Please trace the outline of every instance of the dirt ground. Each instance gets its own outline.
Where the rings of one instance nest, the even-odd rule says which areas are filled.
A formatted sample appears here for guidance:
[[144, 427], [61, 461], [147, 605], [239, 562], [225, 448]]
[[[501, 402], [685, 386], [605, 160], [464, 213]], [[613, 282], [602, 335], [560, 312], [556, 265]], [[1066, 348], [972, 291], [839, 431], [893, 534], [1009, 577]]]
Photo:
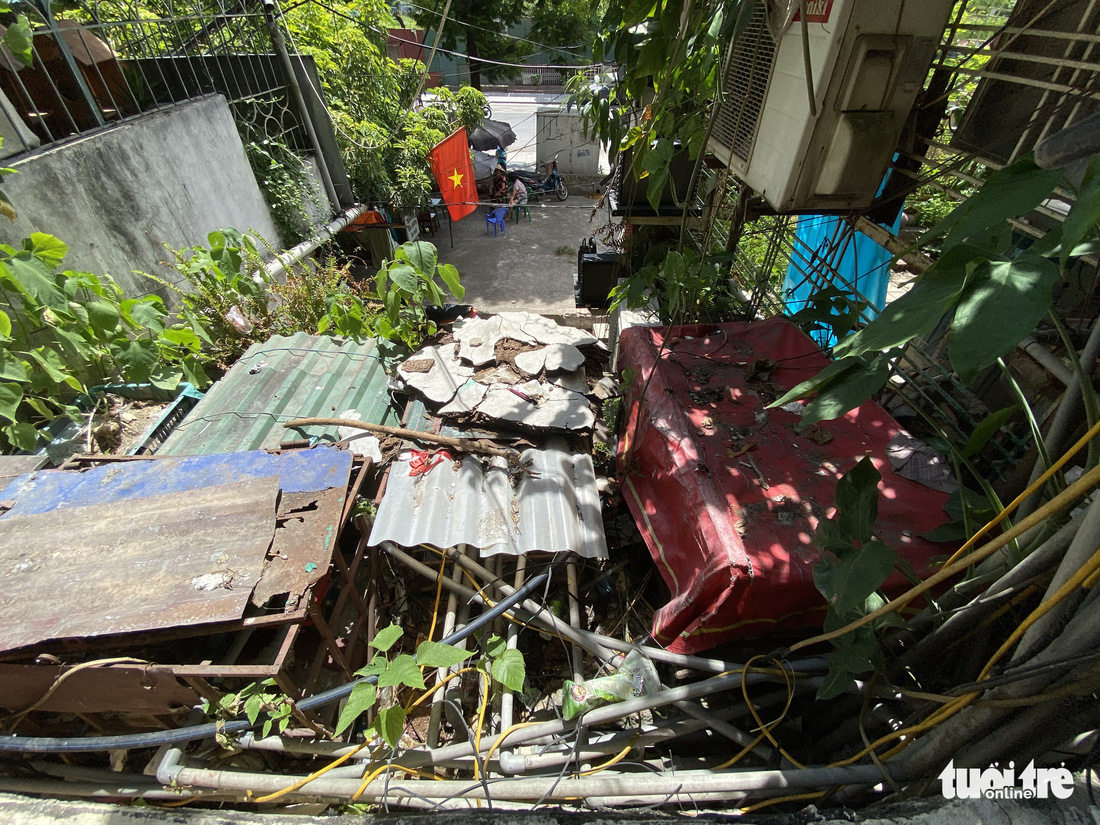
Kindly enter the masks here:
[[421, 236], [438, 246], [440, 262], [453, 264], [459, 271], [467, 291], [462, 303], [470, 303], [483, 313], [525, 310], [550, 315], [574, 315], [588, 313], [575, 307], [574, 285], [579, 244], [608, 221], [606, 208], [590, 222], [598, 180], [566, 179], [570, 194], [566, 201], [560, 202], [554, 197], [530, 204], [531, 220], [524, 217], [518, 225], [509, 219], [505, 232], [494, 235], [486, 222], [487, 207], [483, 207], [458, 222], [441, 221], [437, 237]]

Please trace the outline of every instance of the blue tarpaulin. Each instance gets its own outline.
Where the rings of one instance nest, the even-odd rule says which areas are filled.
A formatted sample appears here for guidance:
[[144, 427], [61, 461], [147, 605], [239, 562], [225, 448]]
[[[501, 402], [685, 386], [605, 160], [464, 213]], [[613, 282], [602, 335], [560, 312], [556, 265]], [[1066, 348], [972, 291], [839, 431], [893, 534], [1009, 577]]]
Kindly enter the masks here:
[[[866, 314], [869, 321], [885, 306], [892, 254], [858, 230], [848, 241], [841, 241], [837, 249], [836, 240], [844, 235], [843, 218], [820, 215], [799, 216], [796, 234], [796, 253], [792, 255], [784, 284], [787, 314], [794, 314], [808, 305], [811, 298], [822, 287], [821, 274], [814, 271], [814, 264], [826, 263], [837, 270], [840, 279], [832, 284], [871, 304]], [[901, 218], [900, 213], [891, 229], [896, 235], [899, 229]]]

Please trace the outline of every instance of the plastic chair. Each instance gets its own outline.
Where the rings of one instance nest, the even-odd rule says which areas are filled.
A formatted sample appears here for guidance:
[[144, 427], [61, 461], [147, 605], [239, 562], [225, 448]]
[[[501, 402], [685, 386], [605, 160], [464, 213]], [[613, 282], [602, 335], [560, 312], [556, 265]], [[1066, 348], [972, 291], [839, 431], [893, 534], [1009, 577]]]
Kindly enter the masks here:
[[531, 214], [529, 206], [526, 204], [516, 204], [513, 206], [514, 216], [514, 222], [518, 224], [520, 221], [521, 209], [523, 214], [525, 214], [529, 222], [531, 221]]
[[502, 234], [506, 234], [506, 217], [508, 213], [507, 208], [499, 207], [486, 214], [486, 234], [488, 234], [490, 224], [493, 228], [493, 235], [496, 236], [498, 226]]

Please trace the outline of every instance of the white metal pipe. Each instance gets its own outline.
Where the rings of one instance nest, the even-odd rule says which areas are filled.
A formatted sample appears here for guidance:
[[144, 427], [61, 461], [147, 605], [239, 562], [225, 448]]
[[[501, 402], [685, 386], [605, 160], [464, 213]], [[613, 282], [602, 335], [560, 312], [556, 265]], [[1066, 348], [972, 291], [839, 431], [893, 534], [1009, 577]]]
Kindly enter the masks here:
[[[440, 724], [442, 713], [442, 701], [444, 697], [445, 687], [436, 689], [432, 699], [428, 728], [426, 734], [426, 740], [430, 748], [438, 744]], [[449, 590], [444, 623], [443, 638], [449, 636], [453, 631], [455, 626], [457, 609], [457, 596], [453, 590]], [[451, 576], [453, 582], [460, 582], [462, 575], [462, 569], [455, 563]], [[442, 682], [446, 677], [449, 669], [443, 668], [437, 668], [437, 684]]]
[[[514, 695], [510, 689], [506, 689], [501, 700], [501, 730], [506, 730], [512, 725], [514, 708]], [[526, 556], [522, 554], [517, 559], [513, 585], [517, 589], [522, 586], [525, 574], [526, 564]], [[507, 649], [514, 650], [518, 648], [518, 626], [513, 622], [509, 622], [507, 629]]]
[[276, 278], [285, 273], [288, 267], [299, 262], [369, 209], [367, 205], [358, 205], [349, 208], [340, 213], [333, 221], [320, 229], [316, 235], [283, 252], [276, 255], [275, 259], [264, 265], [263, 269], [269, 277]]
[[[569, 621], [572, 626], [579, 631], [583, 631], [580, 620], [579, 586], [576, 562], [570, 558], [566, 563]], [[583, 648], [575, 642], [571, 645], [571, 663], [574, 682], [584, 682], [583, 665]]]
[[[876, 783], [881, 782], [884, 768], [875, 764], [837, 767], [815, 767], [787, 770], [713, 771], [690, 771], [659, 775], [651, 773], [609, 775], [605, 774], [559, 779], [554, 776], [511, 779], [490, 784], [488, 798], [482, 782], [469, 780], [410, 780], [382, 776], [369, 784], [358, 797], [364, 801], [388, 799], [398, 801], [407, 798], [445, 799], [560, 800], [594, 797], [623, 797], [710, 793], [785, 793], [805, 789], [827, 788], [836, 785]], [[180, 786], [210, 788], [222, 791], [250, 791], [257, 795], [277, 792], [301, 780], [298, 776], [180, 768], [174, 777]], [[323, 775], [296, 792], [301, 795], [322, 799], [348, 800], [360, 789], [361, 781], [355, 778], [330, 779]], [[890, 766], [891, 773], [897, 781], [905, 777], [900, 767]]]

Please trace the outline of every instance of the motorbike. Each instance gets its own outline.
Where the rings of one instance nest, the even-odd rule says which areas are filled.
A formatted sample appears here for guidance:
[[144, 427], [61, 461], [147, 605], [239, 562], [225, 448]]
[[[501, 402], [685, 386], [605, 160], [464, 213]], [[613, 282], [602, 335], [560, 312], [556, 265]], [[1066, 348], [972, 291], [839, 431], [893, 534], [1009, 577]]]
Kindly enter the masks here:
[[568, 190], [565, 182], [558, 171], [556, 157], [549, 165], [549, 173], [546, 178], [540, 180], [534, 172], [517, 169], [513, 170], [523, 183], [527, 190], [529, 200], [538, 201], [543, 194], [553, 193], [559, 201], [565, 201], [568, 196]]

